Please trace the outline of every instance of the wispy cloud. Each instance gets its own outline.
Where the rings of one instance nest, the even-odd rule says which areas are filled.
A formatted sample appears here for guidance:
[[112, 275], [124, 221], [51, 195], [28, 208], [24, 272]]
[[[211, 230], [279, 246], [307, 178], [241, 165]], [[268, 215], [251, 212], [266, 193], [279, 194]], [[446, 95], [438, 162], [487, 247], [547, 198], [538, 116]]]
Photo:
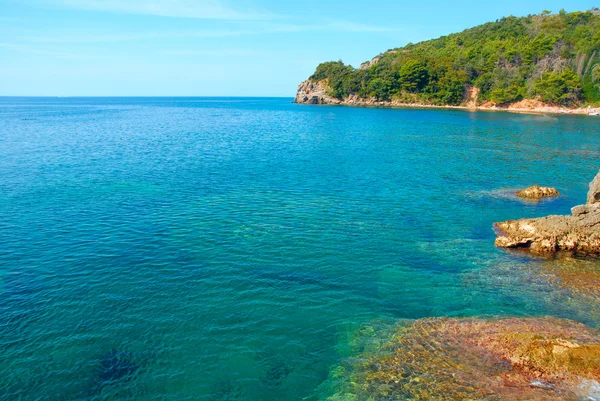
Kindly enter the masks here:
[[44, 0], [48, 3], [64, 7], [93, 11], [98, 11], [135, 14], [140, 14], [167, 17], [208, 19], [237, 20], [262, 20], [275, 18], [271, 13], [254, 10], [247, 10], [235, 9], [218, 0]]
[[291, 24], [273, 23], [246, 23], [241, 27], [234, 29], [165, 31], [122, 33], [118, 34], [108, 33], [84, 34], [80, 35], [72, 34], [59, 36], [39, 35], [33, 34], [19, 37], [19, 41], [54, 44], [81, 44], [110, 43], [165, 39], [185, 39], [218, 38], [238, 36], [266, 35], [288, 33], [321, 32], [374, 33], [388, 33], [405, 31], [397, 27], [382, 27], [343, 21], [338, 21], [320, 24], [311, 24], [307, 25], [290, 23]]
[[222, 30], [199, 30], [197, 31], [177, 31], [155, 32], [126, 33], [120, 34], [113, 34], [109, 33], [105, 34], [100, 33], [92, 35], [77, 35], [73, 34], [58, 36], [50, 36], [32, 35], [19, 37], [20, 40], [27, 42], [65, 44], [89, 44], [112, 43], [150, 40], [159, 39], [198, 38], [224, 37], [237, 36], [252, 33], [248, 31]]

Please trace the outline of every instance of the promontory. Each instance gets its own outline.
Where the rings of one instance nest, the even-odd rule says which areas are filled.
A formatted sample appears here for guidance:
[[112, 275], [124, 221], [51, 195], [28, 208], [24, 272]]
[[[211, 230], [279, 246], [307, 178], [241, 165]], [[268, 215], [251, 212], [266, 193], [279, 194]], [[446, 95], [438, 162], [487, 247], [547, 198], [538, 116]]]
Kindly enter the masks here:
[[593, 9], [589, 11], [553, 14], [547, 11], [524, 17], [508, 17], [440, 38], [385, 51], [357, 68], [340, 61], [326, 62], [319, 65], [313, 75], [299, 85], [295, 99], [295, 103], [392, 107], [396, 106], [451, 107], [570, 113], [600, 115], [600, 10]]

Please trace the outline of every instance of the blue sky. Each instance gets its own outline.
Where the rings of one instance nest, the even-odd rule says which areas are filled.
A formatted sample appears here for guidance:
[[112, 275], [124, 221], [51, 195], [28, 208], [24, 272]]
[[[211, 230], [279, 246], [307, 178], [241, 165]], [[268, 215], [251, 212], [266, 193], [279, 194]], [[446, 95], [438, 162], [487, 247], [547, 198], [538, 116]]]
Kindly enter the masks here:
[[293, 96], [298, 83], [310, 75], [321, 61], [341, 59], [355, 66], [388, 49], [454, 32], [505, 16], [534, 14], [546, 9], [556, 12], [562, 8], [568, 11], [586, 10], [600, 4], [596, 1], [510, 0], [491, 2], [460, 0], [451, 1], [337, 0], [38, 0], [0, 0], [0, 95], [91, 96]]

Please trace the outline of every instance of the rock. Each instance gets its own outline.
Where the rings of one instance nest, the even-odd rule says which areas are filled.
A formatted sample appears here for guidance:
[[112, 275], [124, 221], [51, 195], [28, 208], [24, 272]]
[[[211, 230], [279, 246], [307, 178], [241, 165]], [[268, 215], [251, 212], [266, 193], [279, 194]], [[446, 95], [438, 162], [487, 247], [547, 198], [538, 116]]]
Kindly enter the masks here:
[[495, 242], [496, 246], [508, 248], [526, 248], [539, 253], [551, 253], [559, 251], [568, 251], [580, 253], [600, 253], [600, 213], [597, 211], [593, 213], [587, 213], [576, 216], [549, 216], [540, 218], [516, 220], [493, 224], [500, 233]]
[[600, 171], [595, 178], [590, 184], [590, 187], [587, 198], [587, 204], [590, 205], [600, 205]]
[[[588, 318], [596, 322], [600, 321], [600, 310], [596, 307], [600, 302], [600, 266], [596, 258], [574, 258], [566, 254], [562, 254], [557, 257], [545, 260], [542, 264], [535, 268], [536, 276], [540, 277], [552, 285], [555, 290], [563, 292], [567, 295], [567, 299], [562, 302], [572, 304], [574, 309], [582, 313]], [[556, 302], [555, 293], [551, 298], [552, 302]]]
[[354, 394], [358, 399], [381, 400], [403, 399], [448, 401], [455, 400], [567, 400], [590, 399], [596, 388], [585, 384], [600, 382], [600, 333], [570, 319], [543, 318], [482, 319], [422, 319], [393, 329], [386, 334], [387, 340], [377, 351], [367, 351], [362, 355], [352, 358], [355, 362], [347, 367], [347, 386], [337, 386], [341, 394]]
[[493, 224], [498, 234], [495, 245], [499, 247], [512, 248], [525, 248], [538, 253], [553, 253], [559, 251], [567, 251], [575, 253], [591, 253], [596, 254], [600, 253], [600, 202], [596, 198], [600, 192], [600, 171], [590, 186], [588, 197], [588, 204], [574, 207], [572, 211], [573, 216], [560, 216], [556, 215], [539, 218], [514, 220]]
[[579, 205], [572, 208], [571, 211], [573, 216], [581, 216], [581, 215], [595, 212], [599, 210], [600, 205], [589, 205], [585, 204], [587, 205]]
[[378, 63], [383, 55], [384, 54], [380, 54], [372, 59], [372, 60], [365, 62], [360, 65], [360, 69], [362, 70], [366, 70], [375, 65]]
[[341, 101], [328, 95], [327, 90], [327, 81], [325, 80], [317, 82], [308, 80], [301, 83], [298, 88], [294, 102], [302, 104], [340, 104]]
[[518, 197], [529, 199], [540, 199], [546, 197], [558, 196], [559, 192], [554, 188], [546, 187], [542, 187], [535, 185], [528, 188], [515, 192]]

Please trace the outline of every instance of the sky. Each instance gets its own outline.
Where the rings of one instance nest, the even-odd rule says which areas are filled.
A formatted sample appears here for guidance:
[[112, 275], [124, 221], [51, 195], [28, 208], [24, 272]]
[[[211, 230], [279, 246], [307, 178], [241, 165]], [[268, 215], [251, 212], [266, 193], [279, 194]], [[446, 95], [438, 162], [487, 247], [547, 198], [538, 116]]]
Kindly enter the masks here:
[[498, 2], [459, 0], [450, 1], [434, 0], [361, 0], [42, 0], [0, 0], [0, 96], [276, 96], [293, 97], [298, 84], [312, 74], [321, 61], [341, 60], [356, 67], [386, 50], [452, 33], [509, 15], [522, 16], [548, 10], [584, 11], [600, 5], [600, 1], [570, 0], [506, 0]]

